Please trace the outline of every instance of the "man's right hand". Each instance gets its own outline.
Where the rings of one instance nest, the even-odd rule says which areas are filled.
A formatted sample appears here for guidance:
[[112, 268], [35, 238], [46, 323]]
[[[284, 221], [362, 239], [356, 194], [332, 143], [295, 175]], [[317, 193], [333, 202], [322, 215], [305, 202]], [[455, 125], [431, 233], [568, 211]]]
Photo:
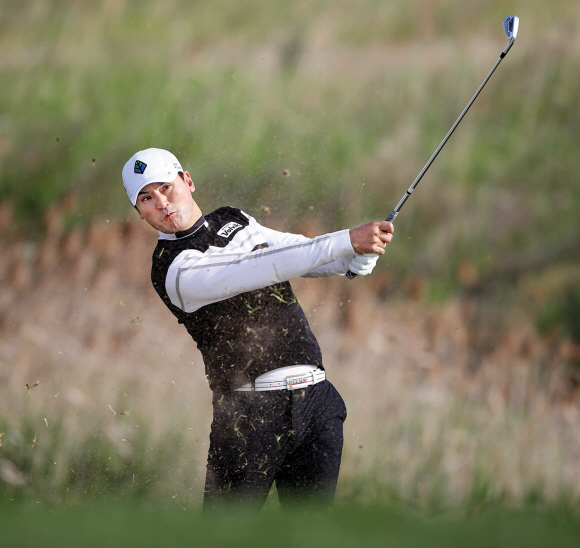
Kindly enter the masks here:
[[379, 253], [381, 255], [385, 253], [386, 244], [392, 240], [394, 229], [393, 223], [385, 221], [374, 221], [364, 225], [351, 229], [350, 234], [351, 243], [353, 248], [356, 253], [361, 254]]

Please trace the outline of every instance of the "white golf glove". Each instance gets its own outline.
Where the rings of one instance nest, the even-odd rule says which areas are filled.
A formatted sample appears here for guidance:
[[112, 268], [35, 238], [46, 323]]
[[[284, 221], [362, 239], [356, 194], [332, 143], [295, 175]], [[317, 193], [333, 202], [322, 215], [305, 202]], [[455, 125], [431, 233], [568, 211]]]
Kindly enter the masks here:
[[379, 257], [379, 253], [363, 254], [359, 254], [357, 253], [350, 262], [349, 267], [350, 271], [355, 274], [359, 276], [365, 276], [370, 274], [374, 268], [376, 264]]

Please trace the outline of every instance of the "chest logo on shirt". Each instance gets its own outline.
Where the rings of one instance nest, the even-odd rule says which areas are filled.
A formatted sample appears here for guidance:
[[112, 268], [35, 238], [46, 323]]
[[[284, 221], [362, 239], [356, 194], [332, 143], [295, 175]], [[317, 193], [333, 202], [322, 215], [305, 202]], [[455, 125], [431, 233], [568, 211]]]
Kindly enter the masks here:
[[244, 228], [239, 224], [235, 222], [230, 222], [220, 228], [217, 234], [222, 237], [227, 238], [235, 231], [239, 228]]

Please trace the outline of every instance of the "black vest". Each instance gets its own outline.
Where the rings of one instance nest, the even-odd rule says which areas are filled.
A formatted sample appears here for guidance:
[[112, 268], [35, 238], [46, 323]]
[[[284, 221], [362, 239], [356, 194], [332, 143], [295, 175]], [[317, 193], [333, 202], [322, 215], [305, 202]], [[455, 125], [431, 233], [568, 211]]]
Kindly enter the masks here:
[[[197, 250], [205, 253], [209, 246], [226, 247], [235, 234], [249, 225], [248, 220], [237, 208], [223, 207], [200, 219], [193, 228], [195, 232], [175, 240], [159, 240], [153, 255], [152, 268], [152, 282], [155, 289], [169, 309], [186, 328], [202, 353], [208, 380], [213, 391], [226, 392], [254, 380], [261, 374], [280, 367], [298, 364], [318, 365], [322, 368], [322, 358], [319, 346], [309, 326], [307, 319], [288, 281], [245, 293], [207, 305], [192, 313], [186, 313], [171, 303], [165, 288], [167, 272], [174, 259], [184, 250]], [[217, 234], [218, 230], [231, 221], [243, 226], [224, 237]]]

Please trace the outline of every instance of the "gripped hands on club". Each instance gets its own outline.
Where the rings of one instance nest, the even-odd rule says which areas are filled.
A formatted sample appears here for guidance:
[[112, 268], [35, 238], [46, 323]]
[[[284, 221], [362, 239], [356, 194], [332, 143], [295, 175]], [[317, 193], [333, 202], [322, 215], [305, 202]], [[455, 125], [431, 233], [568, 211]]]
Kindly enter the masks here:
[[355, 252], [359, 254], [384, 254], [386, 245], [392, 240], [394, 229], [393, 223], [385, 221], [373, 221], [349, 230], [352, 245]]
[[374, 221], [352, 229], [349, 231], [352, 246], [356, 254], [351, 261], [346, 275], [350, 279], [356, 276], [365, 276], [371, 273], [375, 266], [379, 256], [385, 253], [386, 244], [392, 240], [394, 229], [393, 223], [386, 221]]

